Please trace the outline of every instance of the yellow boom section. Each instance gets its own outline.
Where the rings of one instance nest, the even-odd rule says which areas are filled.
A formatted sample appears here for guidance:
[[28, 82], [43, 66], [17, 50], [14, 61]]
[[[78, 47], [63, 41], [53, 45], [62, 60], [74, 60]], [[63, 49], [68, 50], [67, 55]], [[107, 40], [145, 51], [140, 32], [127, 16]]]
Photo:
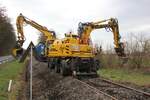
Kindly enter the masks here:
[[96, 22], [95, 22], [79, 23], [78, 34], [80, 38], [80, 43], [83, 44], [89, 44], [90, 35], [92, 31], [96, 29], [100, 29], [105, 28], [107, 30], [112, 31], [114, 38], [114, 42], [116, 53], [120, 56], [125, 56], [124, 51], [123, 43], [121, 42], [120, 41], [120, 37], [121, 39], [119, 32], [119, 28], [117, 19], [113, 18], [111, 18], [107, 20], [104, 20]]
[[25, 23], [30, 25], [41, 32], [42, 33], [43, 33], [45, 37], [47, 37], [46, 41], [47, 40], [55, 40], [56, 39], [56, 35], [54, 31], [51, 31], [46, 28], [46, 27], [41, 25], [30, 19], [26, 17], [21, 14], [17, 17], [16, 23], [18, 36], [18, 41], [24, 41], [25, 39], [23, 30], [24, 24]]

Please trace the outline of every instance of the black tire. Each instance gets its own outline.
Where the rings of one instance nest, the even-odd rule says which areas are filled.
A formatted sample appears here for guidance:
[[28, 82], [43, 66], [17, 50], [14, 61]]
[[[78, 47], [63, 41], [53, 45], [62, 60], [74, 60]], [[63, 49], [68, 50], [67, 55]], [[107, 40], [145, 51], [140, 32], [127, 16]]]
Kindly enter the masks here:
[[67, 68], [67, 64], [64, 60], [63, 62], [62, 60], [60, 70], [60, 74], [63, 76], [67, 76], [68, 74]]
[[48, 62], [48, 66], [49, 70], [51, 68], [50, 64], [51, 65], [49, 61]]
[[55, 73], [60, 73], [60, 69], [59, 69], [58, 65], [55, 65], [54, 69]]
[[101, 68], [100, 60], [99, 62], [99, 60], [95, 60], [96, 71], [97, 70]]

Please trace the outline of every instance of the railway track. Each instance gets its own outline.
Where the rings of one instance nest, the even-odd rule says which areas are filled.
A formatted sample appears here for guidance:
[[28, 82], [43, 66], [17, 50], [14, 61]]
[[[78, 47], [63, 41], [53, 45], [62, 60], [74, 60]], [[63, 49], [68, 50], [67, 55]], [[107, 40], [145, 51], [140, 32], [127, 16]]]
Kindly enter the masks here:
[[[74, 96], [75, 96], [75, 100], [87, 100], [85, 99], [81, 99], [81, 97], [86, 96], [83, 98], [87, 98], [90, 100], [92, 100], [93, 97], [96, 96], [94, 100], [150, 100], [150, 93], [139, 90], [129, 87], [125, 85], [120, 84], [101, 78], [91, 78], [93, 79], [85, 78], [78, 79], [71, 77], [62, 77], [61, 75], [57, 74], [55, 74], [55, 72], [47, 70], [47, 65], [42, 63], [37, 63], [33, 64], [33, 73], [34, 71], [33, 78], [33, 100], [41, 100], [45, 99], [52, 100], [65, 100], [66, 98], [70, 98], [67, 100], [74, 100], [73, 97]], [[95, 96], [90, 96], [90, 95], [94, 95]], [[88, 98], [88, 96], [90, 97], [92, 98]]]
[[[33, 81], [36, 82], [32, 85], [34, 85], [33, 88], [33, 100], [35, 100], [41, 98], [41, 97], [45, 99], [46, 98], [48, 98], [50, 100], [61, 100], [61, 96], [59, 96], [60, 94], [61, 93], [57, 92], [58, 90], [55, 91], [55, 88], [53, 92], [50, 92], [53, 94], [49, 94], [49, 90], [52, 84], [50, 84], [51, 82], [50, 83], [50, 78], [45, 76], [48, 76], [46, 75], [45, 74], [40, 67], [37, 67], [41, 65], [41, 63], [37, 63], [32, 66], [35, 66], [34, 69], [33, 68], [35, 74], [33, 74], [33, 77], [36, 77], [40, 78], [42, 81], [37, 82], [39, 81], [35, 78], [34, 79]], [[89, 90], [91, 89], [97, 95], [98, 99], [95, 100], [119, 100], [113, 97], [114, 96], [108, 95], [108, 94], [101, 91], [92, 86], [91, 86], [88, 84], [82, 81], [72, 77], [68, 77], [69, 79], [74, 80], [75, 84], [81, 84], [79, 85], [86, 87], [84, 88], [89, 88]], [[60, 77], [59, 79], [63, 79], [63, 76], [62, 78]], [[42, 84], [42, 86], [37, 86], [41, 84]], [[38, 87], [36, 86], [40, 87], [40, 89], [35, 87]], [[28, 94], [27, 96], [29, 97], [29, 93], [26, 94]], [[69, 88], [73, 88], [75, 87], [71, 87]], [[53, 73], [52, 71], [51, 73]], [[73, 100], [72, 98], [71, 100]], [[67, 90], [66, 91], [67, 93]]]
[[[87, 83], [77, 79], [75, 79], [71, 77], [70, 78], [75, 80], [80, 83], [83, 84], [88, 87], [95, 91], [99, 96], [100, 98], [97, 100], [101, 99], [99, 100], [119, 100], [114, 97], [102, 91], [101, 91], [94, 87], [88, 84]], [[44, 74], [40, 72], [38, 75], [39, 76], [46, 82], [44, 83], [47, 83], [44, 89], [49, 88], [50, 87], [49, 80], [49, 79], [44, 76]], [[49, 100], [52, 100], [50, 99], [54, 98], [54, 100], [57, 98], [57, 94], [56, 97], [50, 97]], [[37, 70], [38, 72], [38, 68], [35, 68], [35, 72]]]
[[138, 90], [134, 88], [132, 88], [128, 86], [113, 82], [109, 80], [101, 78], [96, 78], [92, 79], [83, 79], [79, 81], [81, 81], [96, 89], [98, 89], [98, 90], [103, 92], [113, 97], [114, 98], [116, 99], [114, 100], [150, 100], [150, 94], [149, 92], [145, 92], [140, 90]]
[[[118, 99], [98, 89], [95, 87], [87, 83], [88, 83], [81, 80], [76, 79], [76, 81], [80, 82], [81, 83], [85, 85], [90, 88], [96, 91], [97, 94], [100, 94], [100, 95], [103, 94], [104, 96], [106, 96], [105, 98], [107, 98], [106, 100], [108, 99], [108, 100], [118, 100]], [[105, 99], [104, 99], [105, 100]]]

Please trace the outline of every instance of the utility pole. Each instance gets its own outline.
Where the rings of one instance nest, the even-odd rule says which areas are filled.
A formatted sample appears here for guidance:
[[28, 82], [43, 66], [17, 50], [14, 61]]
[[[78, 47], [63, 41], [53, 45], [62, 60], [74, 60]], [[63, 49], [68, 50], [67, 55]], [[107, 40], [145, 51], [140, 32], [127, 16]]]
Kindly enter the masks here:
[[32, 62], [33, 58], [32, 60], [33, 55], [32, 46], [31, 44], [30, 51], [31, 49], [30, 54], [30, 100], [32, 100]]

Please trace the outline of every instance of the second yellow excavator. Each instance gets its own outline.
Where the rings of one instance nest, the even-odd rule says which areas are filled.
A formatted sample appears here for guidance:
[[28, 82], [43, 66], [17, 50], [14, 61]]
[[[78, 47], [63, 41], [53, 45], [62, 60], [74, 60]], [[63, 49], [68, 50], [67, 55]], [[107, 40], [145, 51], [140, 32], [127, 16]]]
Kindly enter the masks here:
[[54, 41], [58, 43], [56, 43], [52, 44], [47, 56], [49, 57], [48, 65], [52, 68], [54, 68], [56, 72], [60, 72], [63, 75], [71, 75], [73, 74], [74, 76], [83, 75], [88, 75], [93, 76], [97, 75], [97, 71], [99, 67], [100, 66], [99, 61], [95, 56], [94, 49], [90, 42], [91, 42], [90, 37], [91, 32], [96, 29], [100, 29], [104, 28], [111, 31], [113, 34], [114, 38], [114, 42], [115, 48], [114, 48], [116, 52], [119, 57], [124, 57], [126, 56], [124, 52], [124, 46], [122, 42], [120, 42], [121, 37], [120, 36], [119, 32], [119, 28], [117, 19], [113, 18], [109, 18], [111, 19], [95, 22], [79, 23], [78, 31], [78, 35], [76, 35], [72, 33], [65, 34], [65, 38], [61, 41]]
[[[109, 20], [104, 20], [96, 22], [79, 23], [78, 30], [77, 34], [69, 33], [65, 34], [65, 38], [61, 39], [56, 39], [54, 32], [47, 30], [48, 29], [44, 27], [31, 20], [30, 20], [22, 15], [19, 15], [17, 19], [17, 29], [19, 34], [17, 35], [19, 36], [18, 40], [20, 45], [17, 47], [21, 48], [24, 41], [23, 24], [24, 22], [34, 27], [40, 31], [46, 36], [48, 37], [46, 41], [43, 45], [44, 45], [44, 48], [40, 51], [44, 53], [43, 55], [46, 59], [47, 64], [48, 62], [48, 67], [55, 70], [55, 72], [60, 73], [65, 76], [66, 75], [71, 75], [76, 76], [81, 75], [96, 76], [97, 74], [97, 69], [98, 71], [100, 65], [99, 63], [99, 59], [96, 59], [95, 56], [93, 45], [91, 45], [90, 40], [91, 42], [90, 38], [91, 32], [96, 29], [100, 29], [104, 28], [109, 30], [113, 33], [114, 39], [115, 50], [118, 56], [123, 57], [125, 57], [124, 48], [123, 44], [120, 40], [119, 28], [117, 19], [113, 18], [107, 19]], [[35, 51], [38, 51], [38, 48], [34, 47]]]

